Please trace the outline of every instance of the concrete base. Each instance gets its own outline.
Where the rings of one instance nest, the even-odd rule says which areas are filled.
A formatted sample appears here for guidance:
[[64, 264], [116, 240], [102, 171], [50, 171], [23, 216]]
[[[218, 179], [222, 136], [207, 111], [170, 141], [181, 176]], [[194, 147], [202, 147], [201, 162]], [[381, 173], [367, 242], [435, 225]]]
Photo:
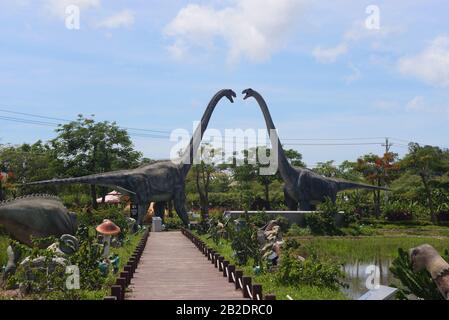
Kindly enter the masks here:
[[[291, 224], [295, 223], [301, 227], [305, 227], [306, 225], [305, 220], [305, 216], [314, 211], [265, 211], [265, 213], [269, 215], [272, 220], [278, 216], [282, 216], [286, 218]], [[338, 227], [342, 227], [344, 224], [344, 212], [338, 212], [334, 217], [335, 225]], [[225, 211], [224, 214], [225, 217], [229, 217], [232, 219], [236, 219], [246, 213], [243, 211]], [[251, 215], [252, 214], [256, 214], [261, 211], [248, 211], [247, 213]]]

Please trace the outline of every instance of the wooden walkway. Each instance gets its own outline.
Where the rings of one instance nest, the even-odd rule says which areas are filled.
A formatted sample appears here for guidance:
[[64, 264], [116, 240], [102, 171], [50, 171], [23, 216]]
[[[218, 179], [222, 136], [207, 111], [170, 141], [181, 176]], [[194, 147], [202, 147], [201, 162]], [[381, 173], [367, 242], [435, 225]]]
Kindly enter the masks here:
[[181, 232], [156, 232], [150, 234], [146, 247], [129, 287], [130, 292], [126, 293], [126, 299], [135, 300], [243, 300], [241, 291], [235, 289], [234, 284], [229, 282], [201, 253]]

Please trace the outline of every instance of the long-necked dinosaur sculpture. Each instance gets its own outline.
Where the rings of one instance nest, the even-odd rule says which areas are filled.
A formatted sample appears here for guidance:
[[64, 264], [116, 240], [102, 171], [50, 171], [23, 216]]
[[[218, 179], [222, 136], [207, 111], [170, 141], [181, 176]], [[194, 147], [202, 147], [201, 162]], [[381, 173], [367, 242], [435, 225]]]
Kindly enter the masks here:
[[297, 210], [310, 211], [313, 204], [323, 202], [326, 198], [330, 198], [334, 203], [336, 200], [337, 193], [344, 190], [361, 188], [375, 190], [389, 190], [384, 188], [359, 183], [328, 178], [322, 176], [308, 169], [303, 168], [293, 167], [288, 160], [285, 154], [277, 134], [277, 132], [266, 103], [262, 96], [254, 90], [250, 89], [243, 90], [244, 100], [251, 97], [255, 98], [259, 105], [264, 116], [272, 145], [277, 145], [278, 170], [284, 181], [284, 191], [285, 201], [290, 210]]
[[168, 160], [154, 163], [131, 170], [124, 170], [73, 178], [48, 180], [28, 183], [28, 185], [71, 184], [79, 183], [105, 186], [117, 188], [130, 194], [134, 197], [138, 206], [138, 223], [141, 224], [146, 213], [150, 202], [161, 202], [173, 199], [176, 212], [182, 220], [184, 224], [188, 225], [189, 221], [185, 206], [185, 179], [192, 165], [195, 156], [214, 109], [220, 100], [225, 97], [232, 103], [237, 94], [229, 89], [224, 89], [216, 93], [209, 103], [197, 128], [188, 146], [177, 161]]

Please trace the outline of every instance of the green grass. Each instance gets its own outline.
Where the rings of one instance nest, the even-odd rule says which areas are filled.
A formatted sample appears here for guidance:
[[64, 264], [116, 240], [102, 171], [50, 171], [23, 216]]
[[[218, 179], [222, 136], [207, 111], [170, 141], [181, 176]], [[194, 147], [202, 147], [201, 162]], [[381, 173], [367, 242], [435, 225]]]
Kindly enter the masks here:
[[0, 234], [0, 268], [7, 263], [7, 257], [6, 250], [9, 244], [9, 239], [7, 236], [3, 235]]
[[[274, 294], [278, 300], [289, 300], [287, 295], [296, 300], [343, 300], [348, 298], [342, 292], [335, 290], [331, 290], [326, 288], [310, 286], [305, 285], [300, 287], [286, 286], [281, 285], [275, 282], [272, 274], [268, 273], [259, 275], [255, 275], [253, 269], [250, 264], [247, 266], [236, 267], [240, 270], [243, 270], [245, 276], [251, 276], [253, 279], [253, 283], [261, 284], [263, 288], [263, 294]], [[236, 265], [236, 261], [233, 257], [233, 251], [229, 244], [223, 240], [218, 246], [210, 239], [205, 236], [200, 236], [202, 240], [206, 242], [211, 247], [220, 252], [220, 254], [230, 261], [230, 263]]]
[[368, 237], [297, 237], [296, 239], [305, 247], [314, 251], [320, 258], [329, 258], [342, 263], [358, 261], [370, 262], [377, 258], [388, 259], [392, 259], [396, 257], [398, 248], [402, 248], [406, 250], [422, 244], [427, 243], [433, 246], [440, 252], [442, 252], [449, 247], [449, 238], [441, 237], [442, 238], [430, 237], [406, 236], [405, 237], [397, 236], [372, 236]]

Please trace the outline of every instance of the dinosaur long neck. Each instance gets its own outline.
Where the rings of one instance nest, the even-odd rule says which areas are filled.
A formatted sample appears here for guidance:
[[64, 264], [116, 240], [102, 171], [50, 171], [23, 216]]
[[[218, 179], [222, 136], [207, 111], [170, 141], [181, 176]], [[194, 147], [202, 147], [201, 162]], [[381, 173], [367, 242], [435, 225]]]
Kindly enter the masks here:
[[262, 112], [264, 116], [270, 139], [273, 146], [277, 139], [278, 161], [278, 168], [281, 175], [284, 181], [286, 182], [288, 181], [292, 183], [296, 178], [297, 174], [296, 170], [292, 167], [287, 158], [283, 149], [270, 113], [267, 105], [265, 101], [261, 95], [255, 92], [253, 96], [257, 101]]
[[196, 129], [191, 139], [189, 144], [183, 153], [181, 157], [181, 167], [182, 173], [186, 176], [190, 169], [192, 165], [194, 160], [203, 136], [207, 128], [210, 119], [215, 108], [218, 103], [224, 96], [225, 90], [218, 91], [210, 101], [203, 115], [200, 123]]

